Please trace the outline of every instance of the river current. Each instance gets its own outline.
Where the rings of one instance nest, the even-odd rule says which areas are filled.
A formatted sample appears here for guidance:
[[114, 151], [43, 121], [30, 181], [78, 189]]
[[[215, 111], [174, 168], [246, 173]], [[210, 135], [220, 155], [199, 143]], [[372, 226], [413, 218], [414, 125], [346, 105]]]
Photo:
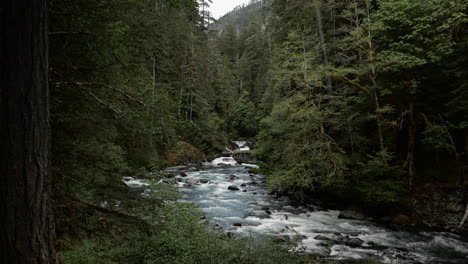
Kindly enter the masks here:
[[264, 184], [264, 176], [249, 173], [248, 169], [254, 166], [245, 164], [234, 166], [215, 168], [203, 171], [189, 172], [179, 184], [185, 201], [197, 204], [205, 213], [211, 229], [227, 232], [232, 232], [238, 236], [251, 237], [255, 239], [273, 238], [280, 242], [294, 241], [299, 242], [296, 249], [307, 253], [318, 254], [331, 259], [353, 259], [376, 258], [386, 263], [468, 263], [468, 240], [458, 235], [446, 232], [436, 232], [381, 225], [370, 220], [351, 220], [338, 218], [340, 211], [322, 209], [319, 201], [309, 204], [297, 205], [285, 197], [278, 198], [273, 195], [268, 194]]

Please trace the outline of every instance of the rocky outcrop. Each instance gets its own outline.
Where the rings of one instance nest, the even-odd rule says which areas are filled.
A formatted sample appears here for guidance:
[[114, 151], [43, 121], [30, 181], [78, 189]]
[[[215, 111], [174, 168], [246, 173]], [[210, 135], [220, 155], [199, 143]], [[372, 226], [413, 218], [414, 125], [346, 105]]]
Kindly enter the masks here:
[[361, 213], [353, 211], [347, 210], [345, 210], [340, 213], [338, 217], [340, 219], [345, 219], [358, 220], [362, 220], [366, 219], [366, 216]]
[[468, 197], [467, 193], [462, 188], [458, 188], [455, 186], [435, 185], [426, 185], [422, 188], [418, 189], [413, 202], [413, 207], [415, 214], [415, 219], [419, 222], [430, 227], [443, 229], [454, 232], [460, 232], [468, 234], [468, 222], [459, 228], [461, 222], [465, 213], [467, 204], [466, 197]]

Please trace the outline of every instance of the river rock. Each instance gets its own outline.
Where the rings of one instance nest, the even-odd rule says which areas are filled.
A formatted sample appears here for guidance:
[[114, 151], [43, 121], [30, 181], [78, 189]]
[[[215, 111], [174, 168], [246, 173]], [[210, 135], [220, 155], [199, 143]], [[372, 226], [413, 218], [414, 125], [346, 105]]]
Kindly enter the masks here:
[[231, 232], [227, 232], [226, 235], [228, 238], [235, 238], [235, 233]]
[[239, 191], [240, 190], [237, 186], [231, 185], [233, 186], [229, 186], [228, 189], [228, 190], [233, 191]]
[[339, 219], [343, 219], [360, 220], [364, 220], [367, 218], [363, 214], [358, 212], [347, 210], [345, 210], [340, 213], [338, 217]]
[[258, 174], [258, 169], [254, 168], [250, 168], [249, 170], [248, 168], [248, 173], [254, 174]]
[[398, 215], [392, 218], [391, 223], [398, 225], [402, 225], [409, 224], [410, 220], [410, 218], [408, 216], [401, 214]]
[[161, 182], [169, 185], [175, 185], [178, 181], [177, 182], [176, 178], [168, 178], [161, 180]]
[[162, 172], [177, 172], [182, 171], [187, 169], [187, 166], [176, 166], [172, 167], [167, 167], [162, 170]]
[[282, 244], [287, 242], [291, 240], [290, 239], [288, 236], [280, 236], [282, 237], [277, 237], [273, 239], [273, 242], [277, 244]]
[[381, 251], [384, 250], [388, 249], [388, 247], [380, 245], [372, 241], [368, 241], [370, 242], [366, 242], [363, 246], [364, 248], [368, 248]]
[[350, 238], [348, 237], [345, 242], [345, 245], [356, 248], [359, 247], [361, 247], [364, 242], [364, 241], [358, 238]]
[[231, 180], [235, 180], [239, 178], [235, 175], [230, 175], [229, 178]]
[[243, 184], [242, 182], [241, 187], [246, 187], [247, 186], [244, 182]]
[[240, 227], [243, 225], [240, 223], [234, 223], [233, 226]]
[[332, 239], [321, 235], [319, 235], [313, 238], [316, 240], [329, 241], [333, 241]]
[[197, 171], [199, 170], [195, 167], [191, 167], [186, 169], [187, 172], [192, 172]]
[[222, 228], [217, 224], [215, 224], [212, 229], [215, 230], [219, 230]]
[[200, 181], [199, 182], [203, 184], [205, 184], [209, 182], [207, 179], [200, 179]]
[[183, 177], [187, 177], [188, 175], [184, 172], [183, 172], [179, 174], [181, 175], [179, 176]]
[[187, 179], [186, 182], [187, 184], [194, 185], [199, 183], [200, 181], [200, 179], [196, 178], [189, 178], [191, 179]]

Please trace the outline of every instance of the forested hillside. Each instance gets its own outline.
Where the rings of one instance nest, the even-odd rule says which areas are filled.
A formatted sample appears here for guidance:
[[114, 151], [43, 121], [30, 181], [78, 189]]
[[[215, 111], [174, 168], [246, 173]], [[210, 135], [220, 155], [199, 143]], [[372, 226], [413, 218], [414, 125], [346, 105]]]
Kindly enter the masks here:
[[268, 85], [261, 102], [263, 116], [259, 115], [259, 154], [267, 163], [272, 175], [269, 180], [271, 188], [294, 195], [301, 195], [311, 191], [322, 192], [340, 199], [350, 199], [385, 212], [406, 208], [410, 210], [409, 200], [421, 193], [427, 184], [452, 184], [453, 190], [466, 184], [467, 146], [466, 71], [467, 23], [467, 5], [462, 1], [351, 1], [277, 1], [272, 2], [271, 13], [263, 37], [266, 41], [269, 31], [274, 36], [268, 74]]
[[[241, 122], [234, 126], [243, 132], [240, 136], [252, 136], [258, 133], [258, 155], [266, 164], [264, 170], [270, 174], [269, 185], [272, 190], [300, 197], [312, 193], [321, 193], [334, 199], [353, 200], [384, 211], [410, 210], [409, 202], [413, 194], [426, 191], [428, 184], [443, 185], [456, 189], [464, 186], [468, 153], [466, 94], [466, 61], [467, 33], [465, 29], [467, 18], [467, 5], [461, 1], [306, 1], [275, 0], [258, 2], [233, 11], [214, 24], [227, 25], [218, 39], [221, 54], [233, 63], [231, 71], [237, 80], [237, 85], [244, 114]], [[245, 28], [240, 21], [249, 21]]]
[[[15, 66], [1, 75], [9, 80], [0, 100], [2, 111], [10, 115], [1, 122], [4, 140], [16, 141], [3, 145], [8, 178], [2, 181], [2, 198], [23, 197], [25, 204], [4, 202], [2, 210], [36, 218], [26, 223], [8, 217], [8, 249], [28, 251], [49, 260], [41, 263], [55, 263], [54, 243], [60, 263], [374, 263], [394, 261], [409, 263], [427, 253], [432, 263], [449, 259], [462, 264], [468, 253], [468, 241], [461, 243], [467, 233], [468, 199], [468, 5], [464, 0], [261, 0], [237, 8], [215, 21], [209, 12], [210, 0], [50, 0], [46, 11], [46, 1], [41, 1], [42, 10], [34, 5], [32, 40], [11, 29], [2, 36], [13, 36], [2, 55], [14, 49], [16, 40], [24, 53], [11, 53], [7, 62]], [[259, 166], [250, 164], [214, 162], [224, 152], [224, 156], [236, 153], [253, 155]], [[347, 230], [354, 222], [342, 224], [338, 233], [326, 226], [334, 224], [328, 217], [365, 221], [372, 229]], [[435, 247], [421, 253], [385, 243], [393, 239], [401, 239]], [[222, 212], [229, 225], [225, 230], [203, 210], [202, 202], [211, 203], [209, 210]], [[319, 212], [317, 222], [324, 232], [303, 228], [305, 235], [295, 228], [310, 221], [312, 212]], [[384, 234], [382, 245], [363, 239], [372, 235], [361, 230], [377, 230]], [[17, 234], [23, 225], [42, 227], [32, 239], [26, 232]], [[258, 238], [242, 228], [249, 223], [263, 234]], [[243, 143], [247, 151], [229, 149], [234, 141]], [[358, 217], [348, 217], [340, 211], [346, 209], [359, 212]], [[216, 202], [223, 203], [241, 213], [220, 209]], [[21, 80], [20, 67], [34, 78]], [[37, 190], [23, 193], [15, 189], [32, 186]], [[411, 238], [404, 237], [401, 225], [410, 230]], [[12, 3], [11, 10], [29, 11]], [[199, 198], [211, 191], [213, 200]], [[455, 257], [447, 248], [457, 244]], [[307, 251], [301, 242], [314, 242]]]

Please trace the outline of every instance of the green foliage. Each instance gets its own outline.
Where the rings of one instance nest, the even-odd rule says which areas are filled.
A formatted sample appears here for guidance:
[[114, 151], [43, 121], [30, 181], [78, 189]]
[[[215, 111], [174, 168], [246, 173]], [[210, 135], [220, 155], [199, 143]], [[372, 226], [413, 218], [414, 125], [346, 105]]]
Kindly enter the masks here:
[[[291, 253], [287, 249], [266, 241], [261, 243], [255, 242], [248, 238], [233, 239], [222, 233], [209, 231], [205, 223], [199, 222], [202, 215], [201, 211], [192, 205], [183, 203], [164, 203], [159, 205], [157, 214], [145, 210], [138, 215], [154, 215], [147, 220], [150, 221], [155, 218], [161, 219], [154, 229], [155, 234], [150, 234], [139, 231], [136, 227], [119, 225], [114, 225], [111, 229], [121, 229], [119, 236], [105, 235], [93, 237], [81, 244], [76, 245], [60, 254], [61, 263], [80, 264], [97, 263], [179, 263], [183, 264], [198, 263], [303, 263], [322, 263], [311, 256], [302, 256]], [[136, 206], [137, 210], [141, 210], [143, 205], [148, 202], [147, 200]]]
[[237, 132], [237, 136], [244, 137], [250, 137], [255, 136], [257, 130], [256, 115], [256, 109], [254, 103], [250, 100], [250, 96], [248, 92], [243, 92], [236, 104], [233, 111], [233, 129]]
[[350, 186], [355, 186], [357, 193], [364, 204], [377, 208], [381, 207], [386, 208], [397, 208], [401, 210], [406, 210], [409, 203], [408, 189], [409, 189], [406, 172], [398, 166], [389, 167], [387, 168], [382, 165], [380, 159], [375, 158], [364, 164], [360, 164], [360, 168], [355, 170], [350, 179]]
[[286, 192], [292, 195], [302, 195], [302, 191], [314, 189], [315, 186], [328, 179], [340, 175], [345, 167], [343, 153], [336, 143], [327, 133], [324, 127], [326, 123], [331, 121], [332, 114], [325, 109], [320, 107], [320, 98], [309, 98], [301, 94], [297, 94], [275, 105], [270, 116], [262, 120], [260, 133], [258, 137], [258, 143], [261, 147], [257, 155], [265, 159], [275, 168], [275, 172], [268, 179], [270, 187], [281, 192]]
[[456, 152], [455, 146], [450, 142], [450, 138], [451, 136], [448, 131], [446, 127], [440, 125], [432, 124], [426, 128], [426, 129], [423, 135], [422, 143], [427, 145], [437, 150], [445, 150], [449, 152], [454, 153]]

